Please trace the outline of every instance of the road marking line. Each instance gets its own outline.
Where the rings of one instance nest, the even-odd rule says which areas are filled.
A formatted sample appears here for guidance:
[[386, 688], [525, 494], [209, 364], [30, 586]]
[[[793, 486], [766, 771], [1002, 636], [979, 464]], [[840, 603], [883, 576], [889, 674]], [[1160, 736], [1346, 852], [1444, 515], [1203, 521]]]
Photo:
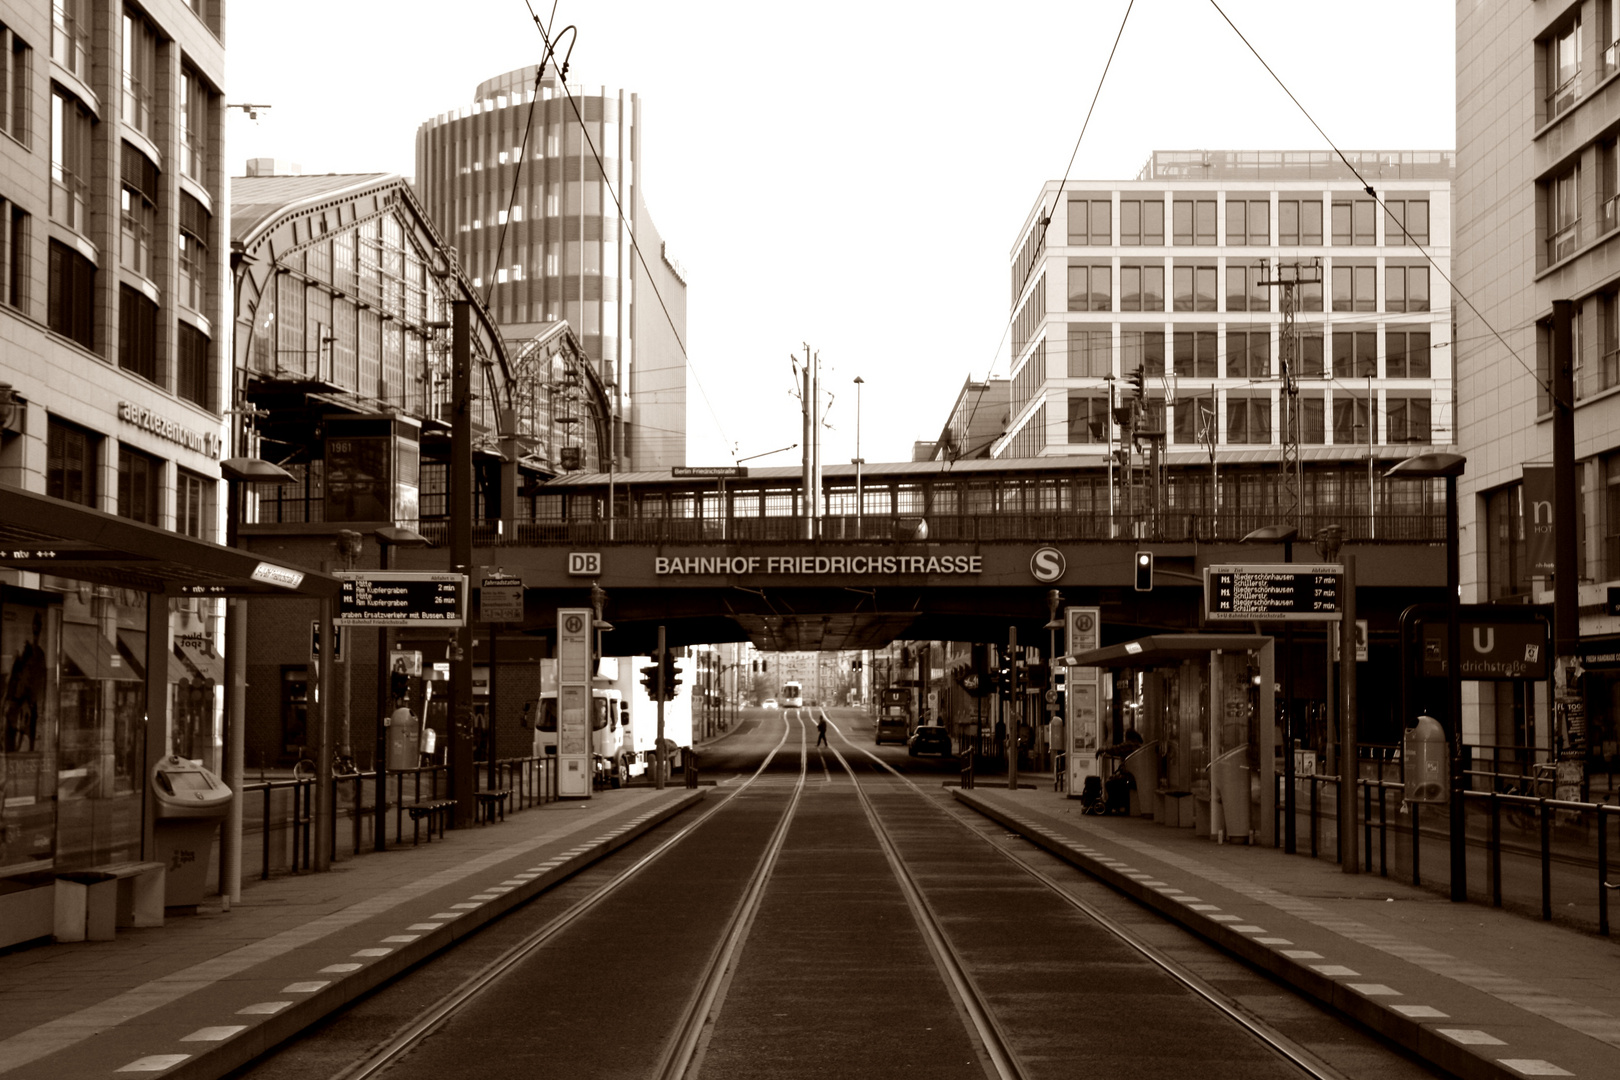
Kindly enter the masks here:
[[1437, 1018], [1449, 1018], [1449, 1014], [1431, 1006], [1423, 1005], [1394, 1005], [1394, 1010], [1410, 1018], [1420, 1018], [1424, 1019]]
[[1268, 932], [1258, 925], [1248, 924], [1246, 925], [1234, 926], [1230, 928], [1237, 932], [1248, 934], [1263, 934]]
[[1320, 953], [1311, 950], [1289, 949], [1281, 950], [1282, 955], [1294, 959], [1323, 959]]
[[247, 1025], [221, 1025], [201, 1028], [188, 1035], [182, 1037], [179, 1041], [184, 1042], [216, 1042], [223, 1041], [247, 1029]]
[[1237, 921], [1243, 917], [1231, 914], [1218, 914], [1210, 916], [1213, 921], [1222, 922], [1230, 922]]
[[355, 951], [351, 956], [374, 958], [388, 955], [394, 950], [390, 948], [370, 948]]
[[388, 943], [401, 944], [413, 942], [419, 939], [421, 935], [417, 934], [406, 934], [402, 935], [392, 935], [381, 939], [383, 943]]
[[1468, 1045], [1506, 1045], [1505, 1041], [1495, 1037], [1481, 1030], [1472, 1029], [1436, 1028], [1437, 1032], [1461, 1044]]
[[439, 919], [453, 919], [459, 917], [465, 913], [458, 911], [436, 913], [428, 918]]
[[1497, 1059], [1499, 1063], [1524, 1075], [1535, 1076], [1571, 1076], [1575, 1075], [1544, 1060], [1536, 1059]]
[[290, 1001], [272, 1001], [252, 1004], [237, 1011], [237, 1015], [270, 1015], [276, 1013], [294, 1003]]
[[1325, 965], [1310, 965], [1312, 969], [1324, 975], [1332, 977], [1357, 977], [1360, 973], [1341, 965], [1323, 964]]
[[471, 900], [476, 900], [486, 902], [499, 898], [499, 894], [494, 892], [485, 892], [468, 897]]
[[1400, 992], [1384, 984], [1347, 984], [1349, 988], [1367, 996], [1402, 996]]
[[169, 1054], [144, 1057], [119, 1068], [116, 1072], [157, 1072], [166, 1070], [188, 1059], [192, 1055], [186, 1054]]
[[331, 984], [331, 980], [323, 980], [319, 981], [309, 981], [292, 983], [282, 989], [281, 993], [313, 993]]
[[463, 902], [451, 905], [452, 909], [469, 910], [475, 910], [483, 905], [480, 903]]
[[319, 973], [345, 973], [358, 970], [364, 965], [351, 963], [341, 963], [330, 965], [321, 969]]
[[1289, 945], [1293, 944], [1292, 940], [1280, 937], [1269, 936], [1254, 939], [1259, 943], [1271, 945]]
[[1218, 905], [1203, 903], [1190, 903], [1186, 906], [1191, 910], [1207, 912], [1212, 911], [1220, 911]]
[[410, 931], [430, 931], [438, 929], [444, 923], [432, 922], [426, 923], [417, 923], [409, 925], [406, 929]]

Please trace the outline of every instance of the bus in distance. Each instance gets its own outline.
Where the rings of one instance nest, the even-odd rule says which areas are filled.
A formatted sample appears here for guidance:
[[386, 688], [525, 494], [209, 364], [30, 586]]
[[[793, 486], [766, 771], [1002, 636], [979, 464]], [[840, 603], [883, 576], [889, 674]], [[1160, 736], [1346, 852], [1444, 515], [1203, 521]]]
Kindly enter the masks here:
[[782, 708], [802, 707], [804, 703], [801, 683], [797, 681], [789, 681], [782, 684], [779, 700]]

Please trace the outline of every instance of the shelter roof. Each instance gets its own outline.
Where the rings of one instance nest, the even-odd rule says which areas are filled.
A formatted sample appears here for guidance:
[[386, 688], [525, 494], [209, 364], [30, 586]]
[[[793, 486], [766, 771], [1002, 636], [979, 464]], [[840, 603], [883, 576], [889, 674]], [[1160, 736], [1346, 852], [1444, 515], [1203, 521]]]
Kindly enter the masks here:
[[1150, 636], [1077, 654], [1072, 659], [1073, 665], [1109, 668], [1141, 668], [1177, 664], [1183, 660], [1203, 658], [1216, 651], [1251, 651], [1259, 649], [1273, 639], [1264, 635], [1222, 634], [1164, 634]]

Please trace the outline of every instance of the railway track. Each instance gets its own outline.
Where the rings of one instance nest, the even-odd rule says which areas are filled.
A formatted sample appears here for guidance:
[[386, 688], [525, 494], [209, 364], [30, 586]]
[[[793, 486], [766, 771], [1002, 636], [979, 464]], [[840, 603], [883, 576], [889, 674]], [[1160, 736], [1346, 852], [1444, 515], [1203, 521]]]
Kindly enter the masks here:
[[[1015, 856], [979, 826], [829, 723], [835, 745], [815, 748], [811, 709], [784, 710], [777, 739], [752, 773], [722, 785], [725, 797], [557, 912], [335, 1075], [338, 1080], [460, 1076], [475, 1051], [481, 1080], [540, 1075], [656, 1077], [660, 1080], [776, 1075], [890, 1076], [925, 1068], [928, 1076], [1018, 1080], [1081, 1075], [1185, 1076], [1193, 1064], [1205, 1079], [1293, 1077], [1345, 1080], [1349, 1075], [1257, 1017], [1119, 919], [1074, 895], [1056, 875]], [[655, 925], [658, 933], [625, 949], [623, 927]]]

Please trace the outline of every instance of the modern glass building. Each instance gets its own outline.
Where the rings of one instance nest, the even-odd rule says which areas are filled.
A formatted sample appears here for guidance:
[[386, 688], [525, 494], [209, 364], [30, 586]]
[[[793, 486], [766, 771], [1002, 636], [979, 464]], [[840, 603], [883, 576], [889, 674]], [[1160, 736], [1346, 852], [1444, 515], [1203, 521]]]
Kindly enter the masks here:
[[418, 130], [415, 185], [425, 205], [515, 351], [559, 320], [572, 327], [603, 384], [615, 388], [618, 464], [622, 472], [685, 464], [686, 363], [684, 354], [686, 282], [649, 216], [641, 185], [641, 108], [637, 94], [561, 84], [554, 73], [530, 65], [479, 84], [472, 103], [428, 120]]

